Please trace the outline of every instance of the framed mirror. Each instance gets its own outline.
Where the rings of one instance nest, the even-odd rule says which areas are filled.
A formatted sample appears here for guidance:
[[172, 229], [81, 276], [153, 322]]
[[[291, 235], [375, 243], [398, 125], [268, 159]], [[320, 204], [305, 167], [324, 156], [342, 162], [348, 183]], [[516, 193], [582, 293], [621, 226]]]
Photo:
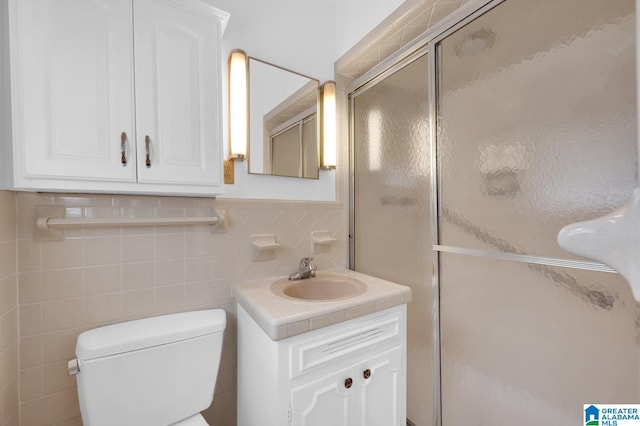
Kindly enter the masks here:
[[319, 131], [318, 124], [319, 80], [252, 57], [248, 57], [249, 91], [249, 132], [248, 161], [249, 173], [315, 179], [319, 179]]

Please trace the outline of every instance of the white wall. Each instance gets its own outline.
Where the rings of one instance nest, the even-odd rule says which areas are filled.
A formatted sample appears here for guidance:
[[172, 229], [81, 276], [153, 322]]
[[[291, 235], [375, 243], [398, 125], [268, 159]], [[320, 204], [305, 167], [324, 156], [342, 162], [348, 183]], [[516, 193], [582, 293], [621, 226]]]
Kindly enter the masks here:
[[[334, 79], [334, 64], [337, 59], [380, 23], [404, 1], [401, 0], [275, 0], [207, 0], [212, 4], [230, 13], [231, 17], [223, 39], [223, 57], [227, 59], [231, 50], [236, 48], [244, 50], [249, 55], [316, 78], [322, 82]], [[336, 171], [321, 171], [319, 180], [301, 179], [247, 174], [247, 162], [235, 164], [235, 184], [225, 186], [224, 197], [306, 200], [319, 200], [328, 201], [336, 199]], [[224, 140], [228, 141], [227, 116], [227, 107], [225, 98], [224, 115]], [[224, 87], [227, 88], [225, 71]], [[349, 143], [343, 140], [338, 143]], [[225, 157], [227, 149], [225, 141]]]
[[[316, 78], [322, 82], [334, 79], [333, 67], [335, 60], [335, 8], [332, 2], [320, 0], [271, 0], [267, 2], [260, 0], [209, 0], [212, 4], [232, 14], [223, 38], [223, 57], [227, 59], [232, 49], [242, 49], [249, 55]], [[331, 201], [336, 199], [335, 171], [321, 172], [319, 180], [301, 179], [247, 174], [247, 161], [235, 164], [235, 185], [225, 185], [224, 197]], [[226, 98], [224, 112], [225, 157], [227, 156], [228, 124]], [[226, 89], [226, 68], [224, 85]]]
[[0, 169], [0, 187], [6, 186], [10, 179], [13, 167], [12, 163], [12, 152], [9, 147], [9, 142], [12, 134], [11, 127], [11, 108], [10, 85], [10, 65], [7, 59], [9, 56], [9, 29], [8, 12], [6, 0], [0, 0]]
[[335, 8], [332, 3], [325, 0], [209, 0], [218, 7], [232, 14], [223, 41], [223, 52], [228, 56], [229, 51], [234, 48], [243, 49], [250, 55], [317, 78], [322, 81], [333, 79], [333, 64], [335, 60]]

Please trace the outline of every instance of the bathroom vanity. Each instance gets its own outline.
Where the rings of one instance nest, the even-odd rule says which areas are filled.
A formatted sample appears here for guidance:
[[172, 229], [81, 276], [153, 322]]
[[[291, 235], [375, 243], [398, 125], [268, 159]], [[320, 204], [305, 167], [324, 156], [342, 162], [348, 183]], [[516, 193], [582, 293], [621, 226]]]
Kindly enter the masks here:
[[357, 283], [358, 290], [351, 295], [326, 300], [290, 297], [282, 292], [282, 280], [265, 280], [242, 283], [233, 290], [238, 304], [238, 426], [276, 425], [389, 426], [406, 424], [406, 304], [411, 298], [410, 288], [347, 270], [339, 270], [325, 276], [318, 274], [320, 279], [345, 277], [346, 282]]

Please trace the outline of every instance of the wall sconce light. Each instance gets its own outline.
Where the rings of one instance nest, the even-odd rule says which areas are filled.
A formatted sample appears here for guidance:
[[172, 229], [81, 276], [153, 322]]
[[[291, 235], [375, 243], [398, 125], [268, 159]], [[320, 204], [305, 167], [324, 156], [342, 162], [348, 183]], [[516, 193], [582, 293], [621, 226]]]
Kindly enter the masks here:
[[337, 135], [336, 94], [336, 83], [333, 81], [326, 81], [320, 89], [321, 95], [321, 119], [320, 132], [321, 130], [320, 165], [321, 169], [330, 170], [336, 168]]
[[248, 78], [247, 57], [244, 51], [235, 49], [231, 53], [229, 59], [229, 159], [242, 161], [246, 158], [248, 139]]

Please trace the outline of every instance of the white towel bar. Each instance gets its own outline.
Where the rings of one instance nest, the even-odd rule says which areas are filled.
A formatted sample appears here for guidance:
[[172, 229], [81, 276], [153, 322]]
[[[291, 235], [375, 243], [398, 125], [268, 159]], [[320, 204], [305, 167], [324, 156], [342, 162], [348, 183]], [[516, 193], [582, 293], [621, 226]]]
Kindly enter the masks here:
[[189, 225], [202, 225], [200, 224], [215, 225], [225, 222], [223, 218], [219, 216], [211, 216], [209, 217], [195, 217], [173, 218], [124, 218], [102, 219], [95, 218], [62, 219], [58, 219], [46, 217], [39, 217], [36, 221], [36, 228], [43, 230], [70, 227], [96, 227], [115, 226], [119, 227], [134, 226], [156, 226]]

